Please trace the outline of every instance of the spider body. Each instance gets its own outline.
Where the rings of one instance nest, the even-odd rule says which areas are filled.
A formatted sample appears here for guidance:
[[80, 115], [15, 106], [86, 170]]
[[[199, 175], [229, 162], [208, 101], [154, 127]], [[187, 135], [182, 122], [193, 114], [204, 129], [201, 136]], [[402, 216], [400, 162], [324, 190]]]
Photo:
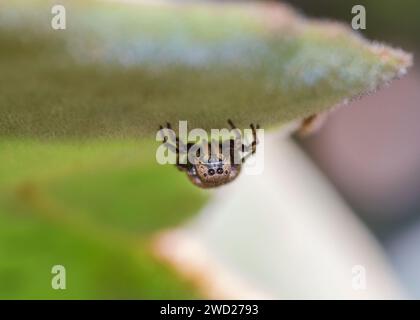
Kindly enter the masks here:
[[[230, 139], [226, 142], [205, 142], [197, 147], [193, 143], [189, 143], [185, 146], [181, 144], [179, 138], [175, 136], [175, 140], [171, 144], [165, 135], [164, 139], [164, 144], [177, 155], [177, 160], [176, 165], [178, 169], [186, 173], [190, 181], [197, 186], [203, 188], [214, 188], [228, 183], [236, 179], [241, 171], [242, 164], [251, 156], [256, 152], [257, 140], [256, 130], [260, 127], [252, 124], [250, 125], [253, 135], [253, 142], [249, 145], [245, 145], [237, 139]], [[179, 162], [180, 147], [186, 149], [188, 155], [191, 150], [194, 155], [193, 159], [188, 159], [186, 165]], [[228, 120], [229, 126], [238, 133], [238, 130], [230, 120]], [[170, 123], [167, 123], [166, 129], [171, 129]], [[244, 156], [238, 155], [241, 150]], [[222, 150], [227, 146], [229, 150]], [[192, 151], [194, 145], [196, 149]], [[164, 129], [161, 125], [160, 130]], [[239, 159], [239, 161], [234, 160]]]
[[[224, 156], [223, 153], [218, 152], [211, 154], [207, 154], [203, 157], [197, 157], [193, 163], [186, 167], [186, 172], [191, 182], [200, 187], [205, 188], [210, 188], [222, 185], [234, 180], [240, 172], [241, 168], [241, 164], [234, 164], [233, 160]], [[207, 144], [207, 150], [211, 150], [211, 145]]]

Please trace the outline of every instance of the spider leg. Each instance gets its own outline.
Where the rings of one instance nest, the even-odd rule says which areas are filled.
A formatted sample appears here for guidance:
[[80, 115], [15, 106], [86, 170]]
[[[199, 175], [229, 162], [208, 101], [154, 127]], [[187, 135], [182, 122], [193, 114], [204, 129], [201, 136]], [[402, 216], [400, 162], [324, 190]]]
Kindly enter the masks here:
[[[233, 131], [234, 129], [235, 137], [235, 143], [237, 143], [237, 146], [241, 148], [242, 152], [245, 152], [246, 148], [246, 146], [243, 142], [242, 144], [242, 136], [239, 129], [238, 129], [232, 121], [233, 120], [229, 119], [227, 121], [230, 126]], [[240, 141], [240, 145], [239, 143]]]
[[165, 128], [161, 125], [159, 126], [160, 130], [159, 131], [161, 135], [163, 138], [163, 143], [166, 143], [168, 140], [167, 136], [163, 133], [164, 129]]
[[[163, 142], [168, 149], [172, 152], [176, 154], [176, 164], [175, 164], [179, 170], [186, 170], [187, 168], [187, 164], [181, 164], [179, 160], [179, 155], [180, 151], [179, 149], [180, 145], [180, 141], [178, 137], [175, 135], [175, 146], [172, 141], [172, 143], [168, 141], [168, 136], [164, 134], [163, 141]], [[171, 126], [169, 122], [166, 123], [166, 128], [164, 128], [161, 124], [160, 126], [160, 130], [164, 130], [167, 129], [172, 130]], [[181, 148], [185, 145], [181, 144]]]
[[[180, 143], [179, 137], [175, 135], [175, 140], [178, 147], [179, 147]], [[168, 122], [166, 122], [166, 128], [172, 130], [171, 124]]]
[[249, 153], [242, 157], [241, 162], [244, 163], [246, 162], [248, 158], [250, 158], [253, 154], [254, 153], [250, 152]]
[[231, 128], [232, 129], [237, 129], [235, 125], [234, 124], [231, 119], [228, 119], [227, 121]]
[[[251, 144], [251, 151], [245, 155], [242, 159], [242, 163], [243, 163], [250, 157], [256, 153], [257, 145], [259, 141], [258, 140], [257, 134], [256, 130], [260, 128], [260, 127], [258, 124], [254, 126], [253, 122], [252, 124], [251, 122], [250, 126], [252, 130], [253, 140]], [[249, 145], [248, 148], [249, 150]]]
[[166, 128], [161, 125], [160, 126], [160, 131], [163, 136], [163, 142], [171, 151], [179, 153], [178, 143], [178, 139], [175, 135], [175, 145], [173, 145], [173, 141], [169, 141], [168, 136], [162, 132], [166, 131], [166, 129], [170, 129], [171, 130], [170, 124], [168, 122]]
[[259, 141], [258, 140], [257, 136], [256, 129], [258, 129], [261, 127], [257, 124], [255, 127], [253, 123], [251, 123], [250, 126], [252, 130], [253, 139], [252, 144], [252, 153], [253, 155], [256, 151], [256, 148]]
[[[234, 139], [231, 139], [230, 142], [230, 163], [233, 164], [238, 164], [235, 162], [235, 158], [240, 159], [241, 159], [239, 155], [239, 151], [235, 144], [236, 143]], [[244, 148], [244, 146], [242, 143], [242, 147]]]

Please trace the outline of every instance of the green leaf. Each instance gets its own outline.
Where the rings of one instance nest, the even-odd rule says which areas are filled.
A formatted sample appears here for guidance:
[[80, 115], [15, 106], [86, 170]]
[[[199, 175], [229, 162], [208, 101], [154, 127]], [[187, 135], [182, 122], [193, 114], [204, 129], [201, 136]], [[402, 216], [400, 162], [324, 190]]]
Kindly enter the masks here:
[[242, 128], [256, 121], [266, 128], [274, 127], [324, 111], [342, 102], [373, 90], [402, 74], [411, 62], [410, 56], [400, 51], [369, 43], [339, 24], [307, 20], [282, 5], [253, 3], [243, 4], [190, 3], [186, 4], [131, 4], [84, 1], [65, 2], [67, 13], [67, 30], [53, 30], [50, 26], [52, 1], [20, 1], [12, 4], [3, 4], [0, 14], [0, 40], [2, 47], [0, 54], [0, 136], [75, 137], [79, 138], [105, 136], [130, 137], [142, 135], [152, 137], [161, 122], [170, 121], [176, 126], [178, 120], [188, 120], [189, 127], [200, 127], [205, 129], [226, 127], [226, 118], [232, 118]]
[[[73, 227], [53, 224], [33, 216], [4, 214], [0, 207], [0, 299], [122, 299], [169, 298], [173, 299], [197, 297], [191, 285], [178, 278], [174, 272], [153, 257], [144, 243], [130, 243], [122, 241], [110, 234], [106, 237], [98, 237], [87, 230], [82, 231]], [[63, 265], [66, 269], [66, 290], [54, 290], [51, 286], [52, 277], [51, 270], [54, 265]], [[20, 214], [25, 214], [29, 212], [25, 210], [14, 212]]]
[[[154, 156], [156, 144], [150, 142], [118, 141], [90, 141], [86, 143], [57, 142], [9, 141], [0, 142], [0, 189], [6, 198], [14, 198], [21, 203], [25, 203], [30, 207], [39, 207], [39, 202], [31, 198], [14, 196], [21, 194], [20, 190], [34, 189], [46, 198], [48, 203], [52, 202], [54, 215], [66, 215], [90, 224], [122, 232], [130, 232], [143, 238], [152, 232], [178, 225], [200, 209], [206, 197], [204, 192], [192, 185], [184, 174], [180, 174], [173, 165], [158, 165]], [[50, 205], [42, 206], [41, 211], [49, 211]]]

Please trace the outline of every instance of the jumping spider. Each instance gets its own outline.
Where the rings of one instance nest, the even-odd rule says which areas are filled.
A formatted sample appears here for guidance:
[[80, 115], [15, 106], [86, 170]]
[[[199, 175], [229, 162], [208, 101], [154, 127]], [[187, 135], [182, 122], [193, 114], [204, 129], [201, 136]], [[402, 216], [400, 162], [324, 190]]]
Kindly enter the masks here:
[[[199, 146], [195, 152], [193, 150], [194, 157], [192, 161], [188, 159], [186, 165], [179, 162], [180, 154], [180, 150], [186, 151], [187, 155], [195, 144], [190, 142], [184, 145], [177, 136], [172, 137], [174, 141], [168, 141], [168, 136], [164, 136], [163, 142], [171, 151], [176, 153], [176, 165], [178, 169], [185, 172], [192, 183], [201, 188], [212, 188], [220, 186], [233, 181], [240, 173], [242, 164], [251, 156], [255, 153], [258, 142], [256, 129], [259, 129], [259, 125], [249, 124], [252, 131], [253, 140], [251, 144], [245, 145], [240, 140], [240, 132], [229, 118], [228, 123], [236, 135], [236, 139], [229, 139], [227, 143], [219, 141], [218, 148], [211, 148], [212, 143], [205, 141]], [[229, 146], [228, 152], [223, 152], [223, 146]], [[170, 123], [166, 123], [166, 129], [171, 129]], [[164, 126], [160, 126], [160, 130], [164, 130]], [[241, 150], [244, 155], [238, 154]], [[201, 154], [201, 150], [204, 150], [204, 154]], [[240, 161], [233, 161], [238, 158]]]

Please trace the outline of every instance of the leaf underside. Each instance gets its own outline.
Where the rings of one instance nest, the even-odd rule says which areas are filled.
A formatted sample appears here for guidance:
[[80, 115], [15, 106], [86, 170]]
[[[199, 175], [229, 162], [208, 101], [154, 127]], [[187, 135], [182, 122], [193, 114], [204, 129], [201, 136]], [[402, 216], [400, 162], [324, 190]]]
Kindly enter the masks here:
[[119, 137], [153, 137], [161, 122], [170, 121], [175, 127], [179, 120], [187, 120], [190, 128], [225, 128], [227, 118], [233, 119], [239, 127], [247, 127], [250, 122], [256, 122], [265, 128], [271, 128], [324, 111], [340, 103], [374, 89], [405, 72], [410, 63], [410, 56], [400, 51], [369, 43], [340, 24], [308, 20], [297, 15], [287, 7], [275, 4], [205, 4], [124, 4], [90, 1], [66, 1], [67, 30], [53, 30], [50, 26], [52, 1], [24, 1], [24, 5], [19, 2], [3, 5], [0, 14], [0, 40], [2, 47], [0, 54], [0, 135], [56, 138], [71, 137], [80, 138], [104, 136]]

